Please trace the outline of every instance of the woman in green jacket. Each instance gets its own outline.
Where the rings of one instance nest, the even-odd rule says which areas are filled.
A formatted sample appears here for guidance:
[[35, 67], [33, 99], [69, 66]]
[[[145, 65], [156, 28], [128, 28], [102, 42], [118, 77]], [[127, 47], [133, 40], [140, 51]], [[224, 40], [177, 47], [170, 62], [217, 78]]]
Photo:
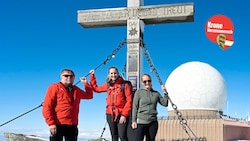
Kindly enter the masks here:
[[[157, 91], [153, 90], [152, 87], [152, 80], [150, 75], [148, 74], [143, 74], [141, 78], [141, 82], [144, 87], [143, 89], [140, 89], [135, 92], [133, 100], [132, 117], [132, 128], [135, 129], [134, 137], [134, 141], [143, 141], [144, 136], [146, 135], [146, 140], [149, 141], [155, 141], [155, 138], [158, 128], [157, 113], [158, 115], [157, 108], [157, 103], [159, 103], [163, 106], [167, 107], [168, 105], [168, 97], [165, 93], [163, 98], [163, 96]], [[161, 85], [163, 92], [167, 92], [167, 91], [164, 85]]]

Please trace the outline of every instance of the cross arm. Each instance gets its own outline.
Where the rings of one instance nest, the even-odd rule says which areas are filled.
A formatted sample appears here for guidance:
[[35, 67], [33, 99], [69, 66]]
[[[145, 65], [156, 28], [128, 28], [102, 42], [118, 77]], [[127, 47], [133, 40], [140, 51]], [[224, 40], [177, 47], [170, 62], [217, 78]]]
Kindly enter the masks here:
[[134, 19], [139, 19], [143, 20], [145, 24], [156, 24], [163, 23], [184, 22], [190, 22], [194, 21], [194, 4], [192, 3], [185, 3], [183, 4], [171, 4], [165, 5], [143, 6], [139, 7], [117, 8], [96, 9], [90, 10], [79, 10], [78, 13], [78, 23], [84, 27], [86, 28], [97, 27], [118, 26], [126, 26], [127, 22], [127, 20]]

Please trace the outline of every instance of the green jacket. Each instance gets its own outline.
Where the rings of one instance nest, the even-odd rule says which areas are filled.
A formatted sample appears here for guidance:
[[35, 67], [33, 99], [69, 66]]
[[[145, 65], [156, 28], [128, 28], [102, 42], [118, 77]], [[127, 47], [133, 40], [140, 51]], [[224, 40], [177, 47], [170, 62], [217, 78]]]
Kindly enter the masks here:
[[159, 103], [163, 106], [167, 107], [168, 105], [168, 98], [165, 94], [164, 99], [159, 92], [152, 89], [149, 91], [144, 89], [140, 89], [135, 92], [133, 100], [132, 117], [132, 122], [136, 122], [139, 124], [148, 124], [153, 121], [157, 121], [157, 113], [158, 115], [157, 108], [157, 103]]

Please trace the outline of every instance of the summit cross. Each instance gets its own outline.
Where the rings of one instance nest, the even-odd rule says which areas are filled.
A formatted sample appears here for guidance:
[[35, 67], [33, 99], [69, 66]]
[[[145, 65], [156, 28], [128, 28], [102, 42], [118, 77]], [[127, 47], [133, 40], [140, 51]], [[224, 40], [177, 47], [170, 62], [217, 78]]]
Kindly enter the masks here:
[[140, 89], [140, 78], [142, 74], [143, 70], [143, 60], [142, 54], [141, 41], [143, 41], [144, 27], [145, 25], [150, 24], [172, 23], [181, 22], [194, 22], [194, 4], [192, 3], [169, 4], [159, 5], [144, 6], [144, 0], [127, 0], [127, 7], [115, 8], [96, 9], [86, 10], [78, 10], [78, 23], [85, 28], [105, 27], [116, 26], [127, 26], [127, 62], [126, 66], [127, 66], [126, 70], [127, 74], [126, 79], [131, 81], [133, 86], [133, 90]]

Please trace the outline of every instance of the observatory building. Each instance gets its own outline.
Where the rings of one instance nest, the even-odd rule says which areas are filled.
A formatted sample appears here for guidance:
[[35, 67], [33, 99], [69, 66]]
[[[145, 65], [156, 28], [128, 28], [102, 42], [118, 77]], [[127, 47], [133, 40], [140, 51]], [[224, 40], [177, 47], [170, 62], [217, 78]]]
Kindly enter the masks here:
[[169, 76], [165, 84], [169, 93], [170, 101], [168, 108], [168, 115], [167, 119], [158, 119], [159, 127], [158, 132], [156, 137], [156, 141], [198, 141], [202, 140], [211, 141], [223, 141], [250, 140], [250, 126], [249, 122], [239, 120], [223, 114], [223, 108], [226, 102], [227, 95], [226, 86], [224, 80], [222, 76], [216, 69], [209, 65], [209, 64], [197, 61], [188, 62], [177, 67]]

